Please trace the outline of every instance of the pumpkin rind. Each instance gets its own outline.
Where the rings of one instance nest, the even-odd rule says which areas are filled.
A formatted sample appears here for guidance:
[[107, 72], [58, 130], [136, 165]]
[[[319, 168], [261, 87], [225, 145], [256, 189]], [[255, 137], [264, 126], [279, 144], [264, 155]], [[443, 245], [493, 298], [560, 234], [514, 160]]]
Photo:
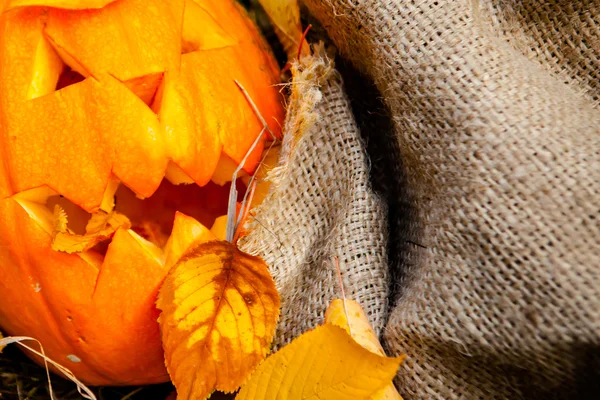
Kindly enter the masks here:
[[176, 69], [179, 63], [181, 51], [181, 36], [184, 6], [184, 0], [118, 0], [98, 10], [78, 10], [48, 9], [47, 21], [44, 33], [53, 43], [55, 47], [74, 59], [83, 69], [75, 69], [84, 76], [107, 73], [122, 81], [155, 73]]
[[[255, 28], [232, 1], [187, 0], [186, 8], [193, 11], [184, 18], [183, 1], [142, 0], [92, 1], [100, 10], [71, 10], [28, 6], [39, 2], [16, 0], [0, 3], [11, 8], [0, 16], [0, 298], [7, 299], [0, 304], [0, 327], [8, 334], [33, 336], [41, 341], [48, 355], [74, 372], [77, 377], [92, 385], [130, 385], [167, 381], [154, 301], [160, 284], [174, 258], [167, 243], [163, 251], [130, 230], [118, 229], [104, 256], [94, 250], [74, 255], [51, 250], [51, 213], [43, 204], [50, 194], [59, 194], [89, 212], [96, 212], [105, 200], [105, 191], [116, 179], [140, 197], [152, 196], [158, 188], [169, 165], [199, 185], [209, 183], [222, 155], [239, 163], [263, 127], [232, 79], [242, 82], [277, 135], [284, 114], [277, 88], [272, 86], [278, 81], [279, 70]], [[203, 227], [191, 217], [177, 215], [173, 240], [186, 241]], [[55, 91], [60, 75], [67, 66], [83, 75], [84, 80]], [[199, 15], [214, 30], [205, 35], [189, 27]], [[40, 5], [75, 9], [75, 1], [39, 1]], [[262, 147], [261, 143], [243, 168], [250, 172], [256, 167]], [[182, 52], [182, 41], [189, 47]]]

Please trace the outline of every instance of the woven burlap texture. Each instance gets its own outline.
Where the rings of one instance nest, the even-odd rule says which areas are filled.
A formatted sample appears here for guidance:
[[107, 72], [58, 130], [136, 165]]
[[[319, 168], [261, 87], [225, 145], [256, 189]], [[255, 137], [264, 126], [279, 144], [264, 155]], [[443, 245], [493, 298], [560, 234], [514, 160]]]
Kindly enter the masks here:
[[274, 344], [276, 348], [322, 323], [325, 311], [332, 299], [341, 297], [340, 284], [333, 257], [338, 258], [346, 295], [360, 302], [378, 333], [387, 319], [388, 290], [385, 210], [381, 201], [369, 188], [368, 162], [350, 106], [342, 87], [341, 79], [321, 47], [314, 49], [317, 54], [292, 67], [293, 77], [288, 105], [280, 163], [267, 177], [272, 183], [269, 194], [249, 224], [250, 235], [240, 240], [240, 249], [262, 256], [269, 266], [281, 295], [281, 316]]
[[[304, 0], [309, 12], [320, 21], [343, 56], [374, 81], [390, 114], [402, 159], [402, 170], [390, 168], [388, 173], [406, 180], [402, 196], [416, 211], [391, 222], [404, 228], [389, 240], [415, 244], [413, 250], [397, 255], [404, 272], [384, 334], [388, 351], [408, 354], [396, 382], [404, 398], [585, 398], [598, 385], [600, 365], [600, 113], [598, 109], [600, 66], [600, 1], [358, 0]], [[295, 185], [294, 191], [311, 193], [299, 198], [300, 203], [314, 199], [313, 175]], [[328, 171], [341, 171], [319, 152], [300, 169], [326, 162]], [[350, 151], [336, 133], [329, 134], [337, 152]], [[325, 127], [344, 116], [331, 112], [319, 121]], [[296, 203], [297, 212], [315, 212], [308, 205]], [[302, 288], [314, 293], [321, 288]], [[328, 182], [336, 182], [336, 176], [327, 177]]]

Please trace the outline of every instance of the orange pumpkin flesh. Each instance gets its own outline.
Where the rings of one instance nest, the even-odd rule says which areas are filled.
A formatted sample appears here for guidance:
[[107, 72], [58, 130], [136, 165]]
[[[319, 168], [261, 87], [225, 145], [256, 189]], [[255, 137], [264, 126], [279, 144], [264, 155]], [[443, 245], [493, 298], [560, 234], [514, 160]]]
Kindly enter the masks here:
[[[263, 127], [233, 80], [237, 80], [246, 88], [276, 134], [284, 114], [276, 86], [279, 72], [257, 31], [233, 1], [183, 0], [52, 1], [15, 0], [0, 2], [9, 10], [0, 15], [0, 273], [0, 328], [10, 334], [32, 336], [40, 340], [49, 356], [73, 371], [81, 380], [94, 385], [128, 385], [167, 381], [154, 303], [157, 290], [168, 269], [195, 238], [214, 235], [207, 229], [227, 207], [228, 186], [219, 186], [230, 180], [232, 169], [240, 162]], [[112, 208], [112, 196], [116, 193], [116, 210], [130, 218], [132, 229], [119, 228], [111, 239], [85, 252], [69, 254], [52, 249], [52, 207], [57, 203], [67, 211], [70, 229], [81, 234], [91, 213]], [[259, 161], [263, 146], [261, 141], [243, 168], [251, 173]]]

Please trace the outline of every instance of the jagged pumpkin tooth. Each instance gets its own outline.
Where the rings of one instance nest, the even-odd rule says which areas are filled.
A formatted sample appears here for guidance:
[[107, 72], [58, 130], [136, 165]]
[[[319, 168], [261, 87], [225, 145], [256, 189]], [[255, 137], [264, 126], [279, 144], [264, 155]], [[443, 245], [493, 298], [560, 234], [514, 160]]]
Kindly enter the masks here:
[[[211, 50], [193, 52], [182, 56], [181, 72], [182, 76], [188, 83], [186, 87], [195, 97], [210, 100], [196, 105], [202, 124], [200, 128], [218, 136], [223, 146], [223, 152], [239, 164], [243, 159], [257, 136], [261, 133], [262, 126], [240, 89], [236, 86], [235, 81], [249, 81], [248, 77], [239, 69], [230, 69], [229, 64], [231, 59], [236, 58], [235, 52], [231, 47]], [[262, 141], [250, 155], [244, 169], [250, 172], [256, 167], [263, 149]], [[252, 98], [258, 98], [259, 94], [255, 92]]]
[[210, 230], [218, 239], [223, 241], [226, 240], [226, 232], [227, 222], [228, 216], [226, 215], [222, 215], [224, 216], [217, 217]]
[[187, 73], [167, 72], [164, 77], [162, 86], [159, 90], [159, 95], [153, 107], [158, 109], [159, 118], [164, 131], [164, 136], [167, 148], [167, 153], [170, 159], [199, 186], [203, 186], [208, 183], [216, 168], [222, 148], [222, 144], [217, 133], [221, 122], [214, 119], [207, 118], [215, 104], [212, 99], [203, 97], [204, 93], [195, 89], [202, 83], [194, 72], [195, 65], [186, 65]]
[[[246, 15], [242, 6], [235, 1], [227, 0], [216, 2], [209, 0], [191, 0], [198, 4], [219, 22], [222, 28], [238, 41], [238, 45], [231, 48], [239, 61], [239, 66], [235, 72], [238, 80], [243, 84], [262, 113], [275, 136], [280, 137], [281, 127], [277, 121], [283, 122], [284, 110], [281, 106], [283, 98], [278, 85], [279, 69], [275, 60], [271, 55], [270, 47]], [[243, 25], [247, 29], [239, 29]]]
[[[91, 125], [88, 108], [82, 105], [97, 85], [91, 81], [87, 81], [73, 85], [53, 94], [21, 103], [20, 107], [5, 117], [6, 125], [14, 140], [5, 140], [4, 146], [7, 156], [3, 159], [12, 172], [12, 180], [15, 191], [20, 191], [46, 184], [85, 209], [94, 209], [100, 204], [106, 183], [110, 174], [111, 162], [107, 148], [101, 137]], [[86, 182], [86, 186], [79, 183]]]
[[173, 266], [189, 248], [194, 245], [219, 239], [207, 228], [195, 219], [180, 212], [176, 212], [172, 232], [164, 248], [167, 268]]
[[[3, 277], [14, 274], [27, 275], [31, 276], [33, 287], [38, 283], [48, 296], [56, 296], [56, 305], [66, 304], [74, 300], [78, 305], [87, 302], [91, 297], [92, 289], [88, 286], [96, 280], [97, 271], [77, 256], [51, 251], [51, 235], [36, 222], [21, 205], [13, 198], [0, 199], [0, 218], [3, 223], [0, 227], [0, 247], [10, 246], [13, 250], [9, 255], [11, 262], [3, 260], [2, 267]], [[26, 302], [28, 299], [16, 295], [10, 299], [16, 302], [22, 301]], [[40, 278], [39, 282], [33, 282], [33, 276]], [[43, 268], [43, 274], [37, 270]], [[21, 280], [20, 276], [15, 282]], [[59, 294], [63, 289], [65, 293]], [[18, 242], [18, 246], [14, 244]]]
[[118, 189], [120, 184], [119, 180], [113, 177], [108, 182], [105, 191], [100, 207], [101, 210], [108, 213], [113, 211], [115, 206], [115, 194]]
[[4, 160], [11, 169], [15, 189], [19, 191], [46, 184], [84, 209], [92, 211], [100, 206], [111, 171], [126, 185], [142, 196], [149, 196], [155, 191], [162, 179], [167, 162], [158, 121], [150, 109], [130, 91], [112, 77], [104, 76], [101, 82], [91, 78], [44, 97], [25, 102], [7, 118], [8, 128], [16, 140], [9, 140], [6, 147], [10, 156]]
[[32, 6], [42, 6], [67, 9], [92, 9], [101, 8], [117, 0], [8, 0], [7, 3], [6, 10], [8, 10], [19, 7]]
[[[242, 52], [247, 54], [255, 60], [260, 60], [260, 70], [270, 77], [266, 80], [276, 82], [272, 79], [277, 79], [279, 72], [279, 68], [274, 57], [271, 57], [271, 48], [254, 25], [241, 4], [234, 0], [222, 0], [218, 2], [210, 0], [188, 0], [186, 6], [190, 3], [194, 3], [198, 6], [218, 22], [221, 28], [241, 44]], [[251, 50], [252, 54], [248, 54]]]
[[[228, 220], [228, 215], [223, 215], [216, 218], [213, 224], [209, 230], [216, 236], [218, 240], [225, 241], [226, 239], [227, 224]], [[242, 208], [242, 204], [240, 202], [236, 202], [236, 218], [238, 217], [240, 212], [243, 212]]]
[[[55, 360], [66, 366], [77, 376], [93, 384], [135, 384], [138, 380], [146, 383], [166, 381], [168, 377], [164, 368], [163, 356], [156, 319], [158, 315], [154, 303], [158, 288], [167, 270], [134, 234], [120, 229], [115, 235], [99, 272], [98, 267], [99, 255], [88, 254], [82, 255], [51, 251], [50, 246], [50, 235], [42, 229], [12, 197], [0, 201], [0, 247], [13, 249], [2, 257], [2, 277], [12, 284], [4, 287], [3, 292], [11, 301], [12, 306], [3, 308], [3, 316], [7, 322], [6, 329], [12, 332], [27, 332], [28, 336], [43, 338], [44, 349]], [[126, 292], [127, 296], [118, 295]]]
[[[232, 181], [233, 175], [237, 168], [239, 164], [235, 162], [229, 157], [226, 154], [222, 153], [220, 157], [215, 171], [211, 178], [211, 181], [216, 184], [222, 186], [227, 183]], [[250, 176], [243, 170], [239, 170], [237, 177], [238, 179], [242, 178], [246, 178]]]
[[52, 9], [48, 10], [48, 20], [45, 32], [55, 44], [72, 57], [93, 75], [105, 72], [110, 74], [122, 81], [168, 70], [178, 69], [181, 51], [181, 30], [183, 18], [184, 0], [120, 0], [96, 10], [74, 10]]
[[141, 197], [148, 197], [157, 189], [164, 175], [168, 161], [166, 154], [164, 136], [163, 132], [156, 116], [142, 101], [115, 79], [108, 75], [103, 75], [97, 93], [88, 93], [89, 98], [85, 100], [91, 105], [89, 112], [94, 127], [101, 135], [104, 145], [109, 147], [113, 155], [112, 173]]
[[[143, 378], [146, 383], [149, 376], [153, 382], [165, 381], [166, 373], [162, 362], [163, 356], [160, 344], [159, 331], [156, 321], [158, 313], [155, 307], [155, 300], [160, 284], [167, 272], [166, 266], [155, 257], [157, 249], [131, 231], [120, 229], [115, 234], [110, 244], [99, 273], [93, 298], [93, 309], [86, 321], [90, 326], [82, 326], [88, 333], [85, 341], [93, 348], [102, 348], [102, 354], [98, 354], [98, 360], [111, 360], [111, 364], [105, 366], [94, 364], [100, 370], [110, 370], [111, 376], [118, 376], [122, 383], [135, 384]], [[131, 366], [130, 359], [137, 359], [136, 364]], [[119, 293], [127, 293], [127, 296], [115, 295]]]
[[[236, 163], [240, 163], [263, 127], [247, 100], [233, 81], [237, 80], [244, 86], [262, 114], [272, 116], [266, 120], [276, 137], [280, 135], [280, 127], [275, 120], [283, 121], [282, 98], [276, 86], [277, 68], [256, 28], [248, 24], [248, 20], [232, 0], [225, 0], [217, 3], [205, 0], [189, 0], [186, 4], [191, 10], [186, 11], [187, 22], [184, 26], [184, 43], [187, 35], [196, 39], [187, 39], [200, 45], [202, 40], [211, 41], [209, 37], [192, 35], [195, 30], [186, 26], [190, 24], [191, 15], [204, 14], [218, 22], [222, 33], [238, 43], [234, 46], [207, 46], [196, 51], [181, 56], [181, 77], [187, 91], [195, 97], [187, 95], [186, 98], [211, 99], [197, 104], [196, 116], [201, 123], [198, 128], [218, 135], [223, 147], [223, 152]], [[252, 172], [260, 159], [263, 143], [260, 143], [252, 153], [244, 167], [245, 172]], [[231, 60], [238, 60], [237, 68], [229, 68]], [[182, 169], [186, 170], [182, 163], [178, 162]], [[243, 25], [248, 29], [239, 29]]]

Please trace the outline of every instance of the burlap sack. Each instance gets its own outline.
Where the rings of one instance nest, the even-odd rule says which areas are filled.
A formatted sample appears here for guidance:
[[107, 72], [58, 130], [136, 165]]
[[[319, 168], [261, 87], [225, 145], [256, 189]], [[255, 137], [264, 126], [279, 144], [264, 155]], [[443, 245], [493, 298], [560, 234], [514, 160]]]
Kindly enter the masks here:
[[[394, 143], [398, 148], [369, 144], [369, 162], [337, 74], [322, 64], [298, 67], [304, 78], [295, 81], [287, 132], [306, 132], [295, 145], [288, 134], [288, 156], [273, 178], [277, 185], [253, 224], [257, 229], [244, 246], [263, 255], [273, 267], [284, 301], [278, 344], [321, 321], [324, 308], [337, 289], [330, 257], [339, 254], [348, 295], [362, 302], [377, 328], [386, 319], [386, 240], [389, 250], [393, 307], [383, 336], [389, 352], [409, 355], [395, 381], [405, 398], [597, 398], [600, 366], [600, 113], [598, 109], [600, 68], [599, 1], [304, 0], [308, 9], [322, 24], [344, 57], [375, 84], [392, 121]], [[386, 189], [390, 226], [368, 181], [370, 170], [374, 183], [381, 174], [393, 182]], [[366, 123], [362, 134], [376, 142], [389, 134]]]

